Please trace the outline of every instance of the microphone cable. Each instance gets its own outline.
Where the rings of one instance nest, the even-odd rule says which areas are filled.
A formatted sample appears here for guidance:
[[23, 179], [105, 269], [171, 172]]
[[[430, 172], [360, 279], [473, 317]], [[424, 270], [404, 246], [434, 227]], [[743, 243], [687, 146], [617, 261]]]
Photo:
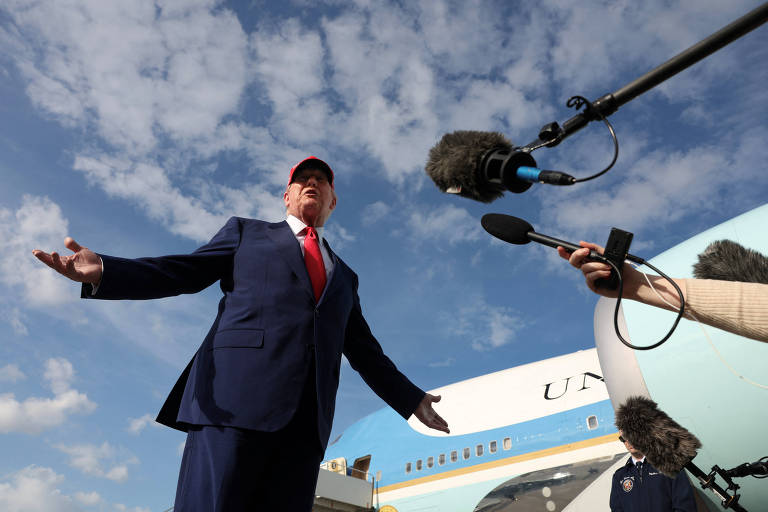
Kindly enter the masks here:
[[[566, 106], [570, 108], [579, 109], [585, 105], [584, 113], [591, 111], [605, 124], [608, 129], [612, 139], [614, 148], [614, 154], [610, 163], [602, 170], [588, 177], [575, 179], [572, 184], [585, 182], [601, 176], [610, 170], [615, 164], [618, 158], [619, 152], [619, 143], [614, 128], [605, 116], [592, 107], [591, 103], [585, 97], [576, 95], [570, 98], [566, 101]], [[528, 153], [551, 144], [553, 140], [547, 140], [535, 145], [516, 149], [524, 151]]]
[[573, 183], [582, 183], [596, 178], [604, 174], [613, 167], [617, 160], [619, 152], [619, 146], [616, 134], [611, 124], [608, 119], [594, 109], [589, 101], [585, 98], [581, 96], [572, 96], [567, 102], [567, 106], [577, 109], [584, 105], [586, 105], [584, 112], [589, 112], [590, 110], [594, 110], [596, 115], [601, 119], [608, 129], [611, 135], [614, 147], [614, 155], [612, 160], [606, 168], [599, 172], [591, 176], [576, 179]]
[[614, 328], [617, 336], [622, 343], [629, 348], [636, 350], [650, 350], [658, 347], [668, 340], [674, 332], [685, 312], [685, 300], [682, 292], [678, 285], [668, 276], [648, 262], [638, 257], [633, 257], [637, 263], [647, 266], [669, 282], [674, 287], [678, 294], [680, 301], [680, 305], [677, 316], [672, 326], [666, 335], [660, 340], [652, 345], [644, 346], [637, 346], [628, 341], [621, 335], [618, 323], [619, 310], [623, 294], [623, 281], [622, 274], [614, 262], [606, 257], [604, 262], [610, 265], [615, 272], [618, 278], [618, 296], [616, 302], [614, 313]]

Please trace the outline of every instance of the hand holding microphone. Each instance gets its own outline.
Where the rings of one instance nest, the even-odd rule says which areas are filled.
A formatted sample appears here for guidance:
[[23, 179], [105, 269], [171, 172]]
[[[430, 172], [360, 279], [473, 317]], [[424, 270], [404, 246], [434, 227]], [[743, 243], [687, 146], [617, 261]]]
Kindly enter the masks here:
[[[594, 254], [603, 255], [605, 249], [598, 244], [580, 241], [580, 248], [573, 250], [558, 245], [557, 250], [560, 257], [568, 261], [574, 267], [580, 270], [583, 274], [590, 290], [596, 294], [610, 298], [615, 298], [619, 295], [616, 289], [598, 286], [598, 281], [602, 279], [609, 279], [612, 271], [610, 265], [599, 259], [594, 258]], [[636, 290], [643, 282], [642, 274], [630, 265], [625, 263], [622, 270], [622, 277], [624, 281], [624, 289], [625, 297], [628, 298], [636, 294]]]
[[[485, 230], [495, 237], [513, 244], [526, 244], [533, 241], [555, 248], [562, 248], [561, 257], [571, 260], [567, 253], [579, 253], [573, 260], [578, 269], [584, 266], [587, 258], [606, 266], [587, 265], [585, 275], [592, 274], [588, 280], [588, 284], [593, 291], [605, 296], [618, 298], [614, 311], [614, 322], [617, 338], [628, 347], [637, 350], [648, 350], [658, 347], [670, 337], [684, 313], [684, 300], [683, 293], [677, 283], [645, 260], [627, 252], [633, 234], [613, 228], [607, 244], [608, 251], [597, 252], [603, 248], [594, 244], [582, 246], [537, 233], [529, 223], [522, 219], [502, 214], [485, 214], [481, 221]], [[624, 281], [621, 275], [625, 260], [647, 265], [669, 282], [671, 287], [677, 292], [679, 308], [669, 305], [668, 309], [677, 310], [678, 315], [667, 335], [657, 342], [646, 346], [637, 346], [624, 339], [619, 330], [618, 323], [619, 308], [624, 291]], [[635, 295], [640, 288], [638, 275], [632, 275], [633, 281], [628, 291]], [[606, 277], [603, 270], [609, 267], [615, 271], [610, 273], [610, 277], [615, 277], [615, 283], [608, 282], [602, 284]], [[655, 280], [662, 279], [654, 275]], [[633, 296], [637, 300], [644, 300]]]
[[[625, 258], [638, 262], [644, 261], [640, 258], [627, 253], [632, 234], [613, 228], [608, 244], [612, 249], [608, 255], [602, 247], [594, 244], [579, 245], [538, 233], [534, 229], [527, 221], [516, 217], [500, 214], [485, 214], [481, 222], [485, 230], [494, 236], [506, 242], [521, 245], [534, 241], [558, 249], [562, 257], [568, 260], [571, 254], [577, 254], [571, 264], [580, 269], [585, 261], [594, 262], [585, 268], [591, 273], [598, 272], [590, 276], [588, 283], [591, 289], [597, 293], [610, 297], [617, 297], [618, 276], [614, 275], [623, 270]], [[607, 269], [608, 273], [601, 272]], [[614, 268], [613, 275], [610, 271]]]

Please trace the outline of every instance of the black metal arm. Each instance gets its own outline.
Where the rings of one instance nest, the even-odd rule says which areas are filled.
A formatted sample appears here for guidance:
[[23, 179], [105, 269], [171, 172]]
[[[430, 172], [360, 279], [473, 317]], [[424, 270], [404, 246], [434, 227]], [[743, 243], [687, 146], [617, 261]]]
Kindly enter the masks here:
[[617, 111], [619, 107], [704, 58], [765, 23], [768, 19], [768, 1], [654, 69], [612, 93], [606, 94], [593, 102], [582, 112], [564, 122], [562, 128], [556, 123], [549, 123], [542, 128], [538, 139], [519, 149], [527, 152], [543, 146], [554, 147], [567, 137], [584, 127], [591, 121], [600, 120]]

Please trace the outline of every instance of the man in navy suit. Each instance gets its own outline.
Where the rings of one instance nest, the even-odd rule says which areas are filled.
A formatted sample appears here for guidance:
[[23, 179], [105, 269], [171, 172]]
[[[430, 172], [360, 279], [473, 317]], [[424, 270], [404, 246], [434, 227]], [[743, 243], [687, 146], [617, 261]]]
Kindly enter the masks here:
[[332, 169], [321, 160], [311, 156], [292, 168], [284, 197], [288, 220], [277, 223], [232, 217], [210, 242], [190, 254], [133, 259], [96, 254], [67, 237], [64, 245], [75, 253], [67, 256], [35, 250], [33, 255], [70, 279], [83, 283], [82, 297], [100, 299], [149, 299], [197, 292], [219, 280], [223, 295], [210, 331], [174, 386], [156, 421], [187, 432], [175, 503], [175, 512], [246, 511], [275, 510], [298, 512], [311, 510], [319, 466], [330, 435], [342, 352], [371, 388], [406, 420], [412, 413], [428, 427], [448, 433], [448, 425], [431, 406], [441, 398], [423, 391], [408, 380], [383, 352], [363, 317], [357, 292], [358, 276], [336, 255], [322, 238], [322, 227], [337, 204]]

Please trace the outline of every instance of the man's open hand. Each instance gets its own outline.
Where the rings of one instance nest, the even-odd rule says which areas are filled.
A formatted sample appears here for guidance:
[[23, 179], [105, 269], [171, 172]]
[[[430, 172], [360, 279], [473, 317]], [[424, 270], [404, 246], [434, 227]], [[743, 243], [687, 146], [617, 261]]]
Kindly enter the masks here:
[[448, 433], [450, 433], [447, 422], [433, 409], [432, 404], [440, 401], [442, 396], [434, 396], [428, 393], [427, 392], [419, 405], [413, 413], [424, 425], [430, 428]]
[[60, 256], [57, 252], [47, 253], [41, 250], [36, 249], [32, 251], [35, 257], [56, 271], [74, 281], [97, 285], [101, 282], [102, 271], [101, 260], [99, 256], [85, 247], [81, 247], [73, 238], [67, 237], [64, 242], [66, 247], [75, 253], [69, 256]]

